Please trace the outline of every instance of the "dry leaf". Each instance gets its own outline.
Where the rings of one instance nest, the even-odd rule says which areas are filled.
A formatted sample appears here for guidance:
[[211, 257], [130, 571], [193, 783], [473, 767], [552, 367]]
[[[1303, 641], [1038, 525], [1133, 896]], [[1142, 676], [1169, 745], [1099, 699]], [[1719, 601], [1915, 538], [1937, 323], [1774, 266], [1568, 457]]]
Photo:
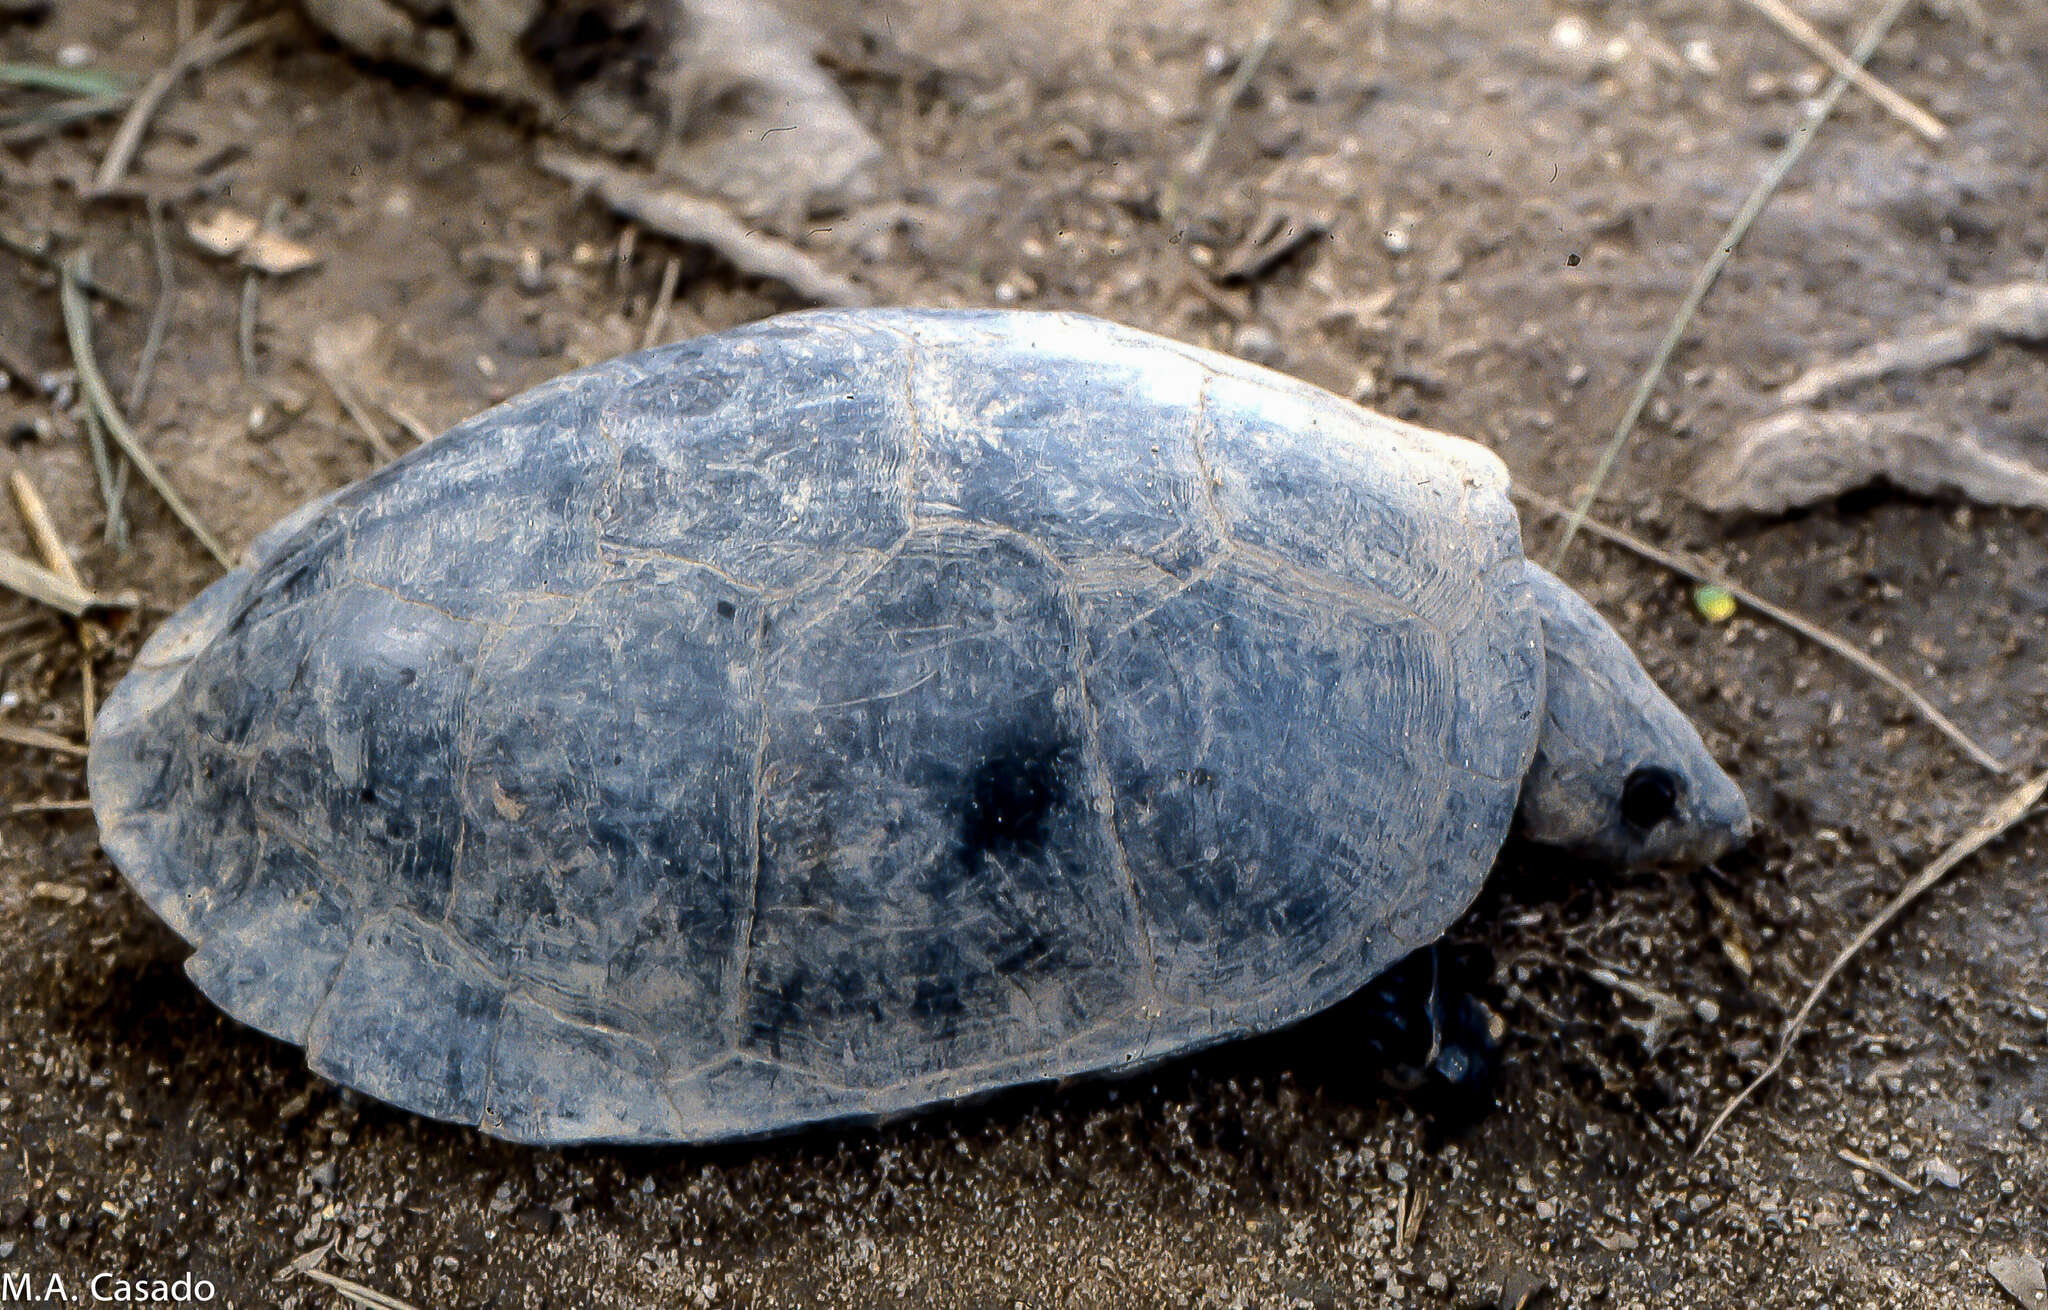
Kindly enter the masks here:
[[267, 229], [255, 217], [230, 209], [223, 209], [187, 225], [187, 236], [202, 249], [219, 257], [234, 257], [244, 266], [274, 276], [281, 276], [313, 268], [321, 262], [319, 256], [304, 244]]

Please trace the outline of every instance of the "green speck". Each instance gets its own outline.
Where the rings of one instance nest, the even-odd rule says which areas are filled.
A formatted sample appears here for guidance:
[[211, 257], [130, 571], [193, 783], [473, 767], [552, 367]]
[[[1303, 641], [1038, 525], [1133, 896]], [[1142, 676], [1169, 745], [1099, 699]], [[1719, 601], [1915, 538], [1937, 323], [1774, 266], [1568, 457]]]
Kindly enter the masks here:
[[1709, 584], [1702, 584], [1694, 588], [1693, 601], [1696, 609], [1703, 618], [1712, 623], [1726, 622], [1736, 614], [1738, 608], [1736, 598], [1725, 588]]

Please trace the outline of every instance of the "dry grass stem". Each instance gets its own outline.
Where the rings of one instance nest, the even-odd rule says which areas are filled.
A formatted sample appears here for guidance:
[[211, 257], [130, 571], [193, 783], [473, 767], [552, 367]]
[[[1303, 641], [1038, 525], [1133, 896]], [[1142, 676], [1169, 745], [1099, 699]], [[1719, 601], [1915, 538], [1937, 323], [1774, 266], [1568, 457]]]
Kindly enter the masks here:
[[37, 728], [0, 721], [0, 741], [28, 748], [45, 750], [82, 759], [89, 754], [87, 747], [77, 742]]
[[168, 244], [162, 204], [152, 198], [147, 207], [155, 266], [158, 278], [158, 292], [145, 339], [125, 401], [126, 412], [140, 416], [145, 404], [155, 364], [163, 343], [176, 293], [173, 264]]
[[1845, 1148], [1837, 1150], [1837, 1157], [1854, 1167], [1874, 1174], [1911, 1196], [1922, 1195], [1922, 1189], [1880, 1162]]
[[9, 487], [24, 525], [46, 568], [83, 593], [90, 590], [78, 572], [40, 494], [25, 472], [17, 469], [10, 472]]
[[75, 617], [81, 615], [99, 600], [85, 589], [11, 551], [0, 547], [0, 587]]
[[409, 1303], [343, 1277], [312, 1268], [307, 1268], [299, 1271], [304, 1276], [329, 1286], [352, 1303], [374, 1310], [418, 1310]]
[[418, 443], [424, 445], [434, 440], [435, 434], [419, 419], [403, 409], [383, 401], [379, 406]]
[[116, 470], [116, 462], [109, 448], [104, 426], [89, 404], [83, 411], [82, 419], [105, 512], [103, 540], [120, 551], [126, 551], [128, 544], [128, 531], [124, 507], [128, 465], [123, 461]]
[[1169, 229], [1178, 225], [1186, 195], [1206, 168], [1230, 116], [1269, 56], [1280, 32], [1293, 26], [1299, 0], [1276, 0], [1250, 48], [1240, 57], [1233, 75], [1222, 91], [1205, 124], [1204, 129], [1182, 168], [1167, 185], [1160, 208]]
[[674, 256], [669, 256], [664, 265], [659, 286], [640, 344], [641, 350], [649, 349], [660, 343], [662, 333], [666, 328], [680, 272], [680, 261]]
[[[1721, 236], [1696, 277], [1639, 380], [1620, 421], [1598, 459], [1586, 489], [1574, 505], [1558, 541], [1545, 562], [1555, 572], [1590, 511], [1701, 304], [1752, 224], [1802, 155], [1849, 86], [1848, 79], [1836, 73]], [[1866, 63], [1913, 0], [1888, 0], [1860, 39], [1851, 57], [1859, 66]]]
[[1704, 1132], [1694, 1154], [1702, 1150], [1741, 1105], [1780, 1070], [1822, 996], [1848, 962], [1916, 900], [1945, 877], [1956, 866], [2027, 817], [2048, 791], [2048, 772], [2031, 777], [1996, 803], [1960, 838], [1917, 875], [1842, 948], [1808, 990], [1801, 1005], [1782, 1028], [1776, 1050], [1762, 1071], [1720, 1110]]
[[125, 176], [155, 115], [181, 78], [206, 63], [230, 25], [239, 16], [240, 4], [230, 4], [217, 13], [205, 29], [179, 47], [168, 63], [149, 79], [137, 94], [86, 194], [90, 196], [104, 194]]
[[9, 807], [7, 813], [12, 817], [41, 814], [89, 811], [92, 804], [89, 799], [67, 800], [46, 799], [13, 804]]
[[1938, 118], [1871, 74], [1858, 62], [1854, 61], [1807, 20], [1780, 0], [1745, 0], [1749, 4], [1841, 77], [1845, 78], [1912, 130], [1930, 142], [1939, 144], [1949, 136], [1948, 129]]
[[[1580, 521], [1584, 531], [1699, 583], [1721, 588], [1740, 603], [1838, 655], [1896, 693], [1975, 762], [1993, 774], [2002, 775], [2010, 771], [2005, 763], [1975, 740], [1901, 676], [1845, 639], [1804, 617], [1762, 597], [1699, 560], [1659, 548], [1623, 530], [1586, 517]], [[1549, 515], [1565, 518], [1575, 511], [1541, 494], [1518, 487], [1513, 490], [1514, 497]]]
[[83, 296], [82, 259], [67, 260], [59, 286], [63, 317], [82, 391], [114, 441], [162, 498], [170, 509], [225, 570], [234, 568], [232, 556], [178, 493], [146, 451], [117, 408], [93, 352], [90, 331], [90, 313]]
[[313, 370], [330, 390], [345, 412], [363, 434], [375, 457], [380, 464], [390, 463], [398, 455], [369, 411], [347, 382], [315, 358], [311, 363]]

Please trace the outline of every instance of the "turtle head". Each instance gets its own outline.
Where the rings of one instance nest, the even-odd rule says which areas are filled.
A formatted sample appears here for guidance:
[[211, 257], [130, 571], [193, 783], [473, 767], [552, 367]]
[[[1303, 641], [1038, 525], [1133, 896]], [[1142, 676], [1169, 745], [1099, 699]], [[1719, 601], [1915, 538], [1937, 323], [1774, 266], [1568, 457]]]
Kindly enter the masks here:
[[1525, 838], [1615, 865], [1699, 865], [1745, 843], [1753, 827], [1743, 794], [1710, 755], [1692, 723], [1654, 684], [1621, 638], [1587, 602], [1549, 573], [1530, 563], [1527, 573], [1540, 611], [1546, 654], [1545, 712], [1534, 757], [1519, 794], [1518, 817]]

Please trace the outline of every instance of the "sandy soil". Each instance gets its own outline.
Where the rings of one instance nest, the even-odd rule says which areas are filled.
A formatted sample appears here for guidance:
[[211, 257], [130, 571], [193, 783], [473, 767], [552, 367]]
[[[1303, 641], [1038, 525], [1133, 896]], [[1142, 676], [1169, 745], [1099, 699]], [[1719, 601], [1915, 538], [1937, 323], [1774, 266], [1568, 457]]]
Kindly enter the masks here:
[[[1499, 1112], [1461, 1136], [1337, 1062], [1346, 1014], [1123, 1084], [1026, 1092], [897, 1125], [722, 1151], [527, 1151], [369, 1105], [305, 1073], [297, 1052], [223, 1020], [182, 977], [183, 946], [125, 890], [78, 811], [0, 816], [0, 1208], [0, 1273], [84, 1278], [207, 1276], [232, 1306], [336, 1304], [335, 1293], [279, 1274], [299, 1256], [424, 1307], [1365, 1305], [2006, 1306], [1986, 1263], [2048, 1246], [2048, 835], [2025, 826], [1939, 888], [1835, 986], [1786, 1074], [1698, 1157], [1688, 1151], [1706, 1117], [1763, 1061], [1785, 1012], [1854, 927], [2003, 788], [1847, 665], [1750, 616], [1709, 625], [1673, 577], [1591, 542], [1563, 568], [1619, 624], [1737, 773], [1767, 829], [1749, 856], [1700, 876], [1599, 878], [1513, 847], [1454, 938], [1492, 950], [1511, 1057]], [[1473, 0], [1301, 5], [1171, 224], [1162, 203], [1266, 7], [1225, 3], [813, 4], [840, 79], [891, 155], [886, 206], [815, 221], [802, 242], [886, 302], [1077, 307], [1252, 357], [1496, 449], [1528, 487], [1566, 495], [1580, 482], [1698, 263], [1820, 83], [1812, 63], [1737, 0], [1505, 5]], [[165, 207], [175, 284], [167, 342], [137, 427], [204, 518], [234, 544], [379, 459], [310, 364], [325, 340], [356, 391], [437, 429], [531, 383], [638, 344], [668, 255], [681, 259], [670, 337], [739, 323], [795, 304], [701, 251], [642, 234], [622, 262], [619, 223], [533, 167], [533, 132], [487, 105], [349, 58], [293, 17], [277, 37], [180, 89], [156, 124], [135, 176]], [[1606, 491], [1602, 514], [1651, 539], [1696, 550], [1891, 662], [2019, 767], [2035, 761], [2048, 683], [2048, 519], [1868, 493], [1783, 520], [1713, 521], [1686, 507], [1679, 479], [1806, 362], [1934, 310], [1957, 291], [2033, 275], [2048, 239], [2048, 10], [2017, 0], [1913, 10], [1873, 66], [1954, 128], [1932, 148], [1852, 93], [1730, 266]], [[118, 677], [142, 630], [203, 586], [214, 566], [139, 484], [127, 497], [133, 547], [110, 547], [71, 394], [54, 282], [36, 263], [0, 252], [0, 339], [59, 385], [0, 391], [1, 462], [32, 474], [95, 584], [141, 591], [149, 606], [96, 664], [102, 686]], [[105, 121], [0, 150], [0, 224], [94, 256], [98, 277], [133, 303], [101, 305], [94, 330], [117, 391], [129, 387], [157, 285], [146, 206], [78, 196], [113, 132]], [[51, 63], [76, 46], [93, 66], [142, 77], [169, 56], [171, 4], [62, 0], [40, 25], [0, 19], [0, 58]], [[0, 596], [0, 701], [8, 721], [77, 737], [82, 685], [70, 630], [28, 603]], [[2048, 431], [2048, 355], [2015, 346], [1891, 387], [1893, 402], [1984, 414], [2016, 430]], [[243, 276], [181, 235], [219, 203], [264, 214], [323, 258], [318, 270], [256, 284], [254, 378], [237, 358]], [[5, 745], [0, 803], [82, 797], [80, 760]], [[1275, 220], [1325, 232], [1249, 280], [1216, 276]], [[1601, 968], [1673, 1002], [1664, 1031]], [[1807, 5], [1838, 34], [1867, 6]]]

